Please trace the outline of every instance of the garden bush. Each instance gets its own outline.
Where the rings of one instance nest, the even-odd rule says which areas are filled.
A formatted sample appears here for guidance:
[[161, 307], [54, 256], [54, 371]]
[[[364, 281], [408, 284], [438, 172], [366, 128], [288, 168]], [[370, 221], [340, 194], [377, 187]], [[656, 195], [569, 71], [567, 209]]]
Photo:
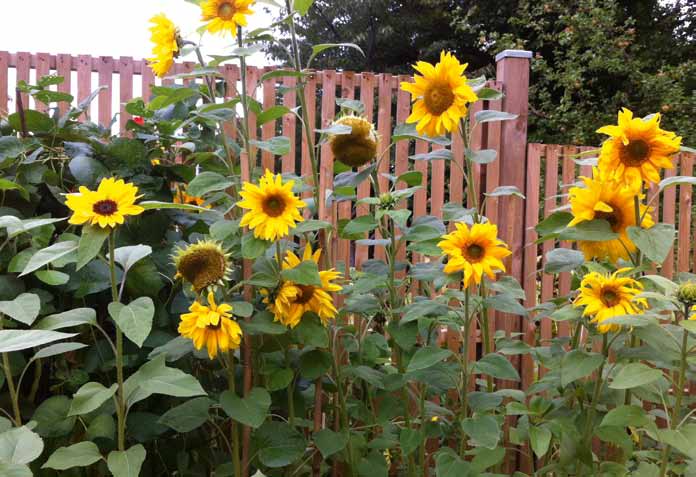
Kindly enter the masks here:
[[[128, 101], [127, 133], [117, 136], [84, 118], [95, 95], [66, 111], [21, 109], [3, 120], [0, 153], [0, 347], [1, 359], [0, 476], [46, 475], [316, 476], [631, 475], [640, 476], [695, 475], [695, 431], [688, 388], [694, 372], [696, 277], [683, 273], [674, 282], [658, 272], [674, 240], [674, 226], [655, 222], [645, 189], [693, 185], [694, 177], [659, 178], [682, 147], [679, 136], [660, 127], [659, 113], [641, 118], [623, 109], [616, 124], [598, 129], [608, 137], [598, 151], [593, 175], [568, 190], [570, 207], [554, 212], [536, 228], [541, 240], [577, 241], [577, 249], [556, 248], [547, 255], [545, 273], [571, 272], [573, 291], [527, 310], [520, 304], [525, 292], [505, 270], [511, 252], [487, 217], [487, 196], [477, 194], [473, 167], [496, 160], [495, 151], [472, 149], [471, 131], [485, 122], [515, 120], [513, 114], [485, 109], [470, 117], [469, 104], [501, 98], [501, 92], [485, 87], [485, 78], [466, 78], [465, 66], [445, 51], [436, 64], [417, 62], [415, 80], [400, 86], [414, 97], [412, 115], [388, 137], [379, 137], [359, 101], [339, 101], [339, 118], [323, 130], [310, 123], [303, 86], [314, 57], [331, 48], [357, 48], [353, 45], [317, 45], [303, 62], [294, 33], [294, 18], [307, 12], [312, 0], [287, 1], [284, 22], [291, 34], [288, 67], [267, 72], [262, 79], [296, 77], [299, 108], [261, 107], [244, 78], [246, 58], [272, 37], [274, 29], [244, 30], [252, 0], [205, 0], [200, 3], [205, 32], [224, 35], [234, 44], [225, 56], [204, 56], [199, 44], [184, 39], [165, 14], [152, 17], [153, 72], [165, 77], [177, 56], [195, 53], [200, 67], [174, 79], [198, 79], [182, 85], [152, 86], [152, 96]], [[396, 143], [418, 139], [442, 146], [413, 160], [452, 160], [451, 136], [461, 134], [466, 155], [457, 164], [466, 182], [467, 204], [447, 204], [442, 218], [412, 215], [413, 197], [424, 179], [417, 170], [386, 174], [388, 189], [380, 188], [379, 166]], [[286, 156], [290, 139], [252, 140], [250, 113], [256, 114], [255, 128], [289, 113], [298, 117], [312, 172], [303, 178], [257, 167], [260, 151]], [[511, 319], [571, 324], [572, 334], [529, 345], [520, 334], [493, 329], [490, 313], [506, 313]], [[337, 237], [382, 250], [358, 269], [331, 256]], [[62, 78], [50, 75], [20, 89], [42, 103], [72, 103], [72, 96], [51, 90]], [[240, 94], [226, 101], [218, 65], [239, 62], [242, 73]], [[369, 210], [334, 226], [321, 211], [345, 201]], [[510, 359], [528, 356], [539, 378], [526, 389], [519, 389], [519, 370]], [[332, 172], [321, 168], [319, 148], [329, 147], [337, 159]], [[320, 175], [333, 172], [334, 189], [320, 194]], [[462, 348], [452, 351], [444, 342], [445, 333], [458, 336]], [[469, 334], [481, 329], [480, 349], [470, 349]], [[357, 200], [356, 188], [369, 182], [372, 194]], [[493, 195], [523, 196], [512, 187], [501, 187]]]

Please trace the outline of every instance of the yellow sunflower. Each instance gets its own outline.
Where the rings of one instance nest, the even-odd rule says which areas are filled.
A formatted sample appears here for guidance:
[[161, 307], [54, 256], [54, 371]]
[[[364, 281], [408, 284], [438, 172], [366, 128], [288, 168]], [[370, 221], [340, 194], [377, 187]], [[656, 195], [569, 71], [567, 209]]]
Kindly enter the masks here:
[[648, 307], [647, 299], [635, 297], [643, 291], [643, 286], [637, 281], [629, 277], [618, 276], [630, 268], [623, 268], [610, 275], [592, 272], [585, 275], [580, 285], [579, 294], [573, 303], [575, 307], [585, 306], [583, 316], [592, 317], [590, 322], [597, 324], [598, 332], [603, 333], [620, 330], [620, 326], [615, 324], [601, 324], [606, 320], [615, 316], [639, 314]]
[[231, 274], [231, 266], [229, 260], [229, 254], [226, 254], [218, 242], [205, 240], [189, 245], [185, 248], [178, 248], [173, 257], [176, 270], [175, 278], [182, 278], [191, 284], [193, 290], [198, 293], [209, 288], [213, 289], [224, 284]]
[[182, 314], [178, 330], [181, 336], [191, 339], [196, 349], [201, 350], [205, 345], [210, 359], [215, 358], [218, 352], [225, 352], [231, 349], [236, 349], [240, 346], [243, 333], [238, 323], [231, 318], [232, 305], [226, 304], [216, 305], [214, 295], [211, 291], [207, 298], [207, 306], [202, 304], [197, 300], [189, 307], [190, 313]]
[[498, 231], [496, 225], [489, 223], [475, 224], [470, 228], [464, 223], [455, 223], [456, 230], [443, 236], [438, 246], [447, 257], [448, 261], [444, 268], [445, 273], [463, 272], [463, 283], [466, 288], [472, 283], [479, 284], [484, 273], [494, 281], [496, 269], [505, 272], [505, 267], [502, 260], [512, 253], [503, 241], [497, 238]]
[[467, 115], [467, 104], [478, 100], [477, 95], [469, 85], [464, 74], [467, 64], [462, 64], [450, 52], [441, 51], [440, 62], [435, 65], [422, 61], [417, 62], [414, 69], [422, 74], [414, 76], [415, 83], [401, 82], [401, 89], [410, 93], [415, 101], [412, 113], [407, 119], [407, 123], [417, 123], [416, 128], [419, 134], [425, 134], [432, 137], [440, 136], [457, 128], [460, 120]]
[[672, 169], [673, 165], [671, 157], [680, 150], [682, 138], [674, 133], [660, 129], [660, 123], [661, 115], [657, 113], [644, 119], [634, 117], [630, 110], [624, 108], [618, 115], [618, 125], [609, 125], [601, 128], [596, 132], [612, 136], [603, 143], [598, 162], [600, 169], [628, 183], [644, 180], [650, 183], [658, 183], [660, 179], [660, 168]]
[[240, 224], [242, 227], [247, 226], [254, 231], [254, 236], [261, 239], [273, 241], [288, 235], [289, 229], [295, 227], [296, 223], [304, 220], [299, 211], [300, 207], [306, 207], [305, 203], [292, 193], [293, 180], [283, 183], [281, 174], [275, 175], [266, 169], [265, 175], [261, 178], [258, 186], [252, 183], [244, 182], [240, 196], [244, 199], [237, 203], [237, 206], [248, 210], [243, 216]]
[[[634, 183], [628, 185], [616, 178], [603, 177], [596, 167], [593, 172], [595, 178], [581, 177], [585, 187], [574, 187], [569, 190], [569, 200], [572, 213], [574, 217], [568, 226], [574, 226], [584, 221], [603, 219], [610, 223], [612, 231], [620, 235], [616, 239], [604, 241], [579, 241], [578, 246], [588, 260], [595, 258], [601, 260], [608, 260], [612, 263], [616, 263], [619, 258], [629, 260], [629, 253], [635, 252], [636, 246], [628, 237], [627, 228], [636, 225], [636, 219], [634, 197], [644, 198]], [[640, 214], [643, 218], [641, 224], [642, 228], [649, 228], [653, 226], [654, 222], [651, 215], [652, 208], [640, 203]]]
[[[303, 315], [307, 312], [315, 312], [326, 327], [329, 320], [335, 318], [337, 311], [330, 293], [340, 291], [342, 287], [332, 282], [340, 278], [341, 274], [333, 269], [320, 271], [321, 286], [307, 285], [302, 285], [287, 281], [283, 282], [274, 299], [268, 297], [264, 300], [267, 304], [269, 309], [274, 315], [274, 320], [292, 328], [298, 325]], [[313, 252], [311, 246], [307, 244], [302, 259], [290, 251], [287, 253], [282, 265], [283, 270], [294, 268], [304, 261], [311, 260], [318, 264], [321, 254], [321, 250]]]
[[148, 59], [149, 65], [156, 76], [161, 77], [165, 76], [172, 66], [176, 57], [178, 57], [180, 41], [179, 31], [171, 20], [170, 20], [163, 14], [159, 14], [152, 17], [149, 21], [154, 25], [150, 28], [151, 34], [151, 41], [153, 45], [152, 53], [153, 57]]
[[138, 188], [130, 183], [125, 183], [122, 179], [106, 178], [100, 182], [97, 191], [92, 191], [84, 186], [79, 186], [79, 192], [67, 194], [66, 199], [66, 206], [72, 210], [74, 214], [69, 218], [69, 223], [79, 225], [89, 222], [92, 225], [98, 225], [103, 228], [123, 224], [126, 216], [131, 215], [140, 215], [144, 210], [141, 206], [135, 205], [135, 201], [141, 196], [137, 196]]
[[351, 167], [359, 167], [374, 159], [377, 153], [377, 149], [379, 141], [377, 132], [375, 130], [373, 124], [363, 117], [351, 115], [347, 115], [342, 117], [334, 122], [334, 124], [351, 127], [351, 133], [347, 134], [337, 134], [329, 136], [329, 142], [332, 152], [337, 160]]
[[207, 22], [206, 27], [207, 31], [211, 33], [219, 33], [223, 34], [227, 32], [231, 33], [234, 38], [237, 34], [237, 28], [240, 26], [247, 26], [247, 20], [246, 16], [255, 13], [249, 8], [254, 2], [254, 0], [205, 0], [200, 4], [202, 13], [202, 21]]

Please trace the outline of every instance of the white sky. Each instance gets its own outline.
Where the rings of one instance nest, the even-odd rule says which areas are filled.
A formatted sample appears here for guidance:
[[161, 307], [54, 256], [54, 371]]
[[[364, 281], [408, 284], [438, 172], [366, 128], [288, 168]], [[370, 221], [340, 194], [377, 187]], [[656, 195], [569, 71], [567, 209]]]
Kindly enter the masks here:
[[[28, 2], [0, 0], [0, 50], [12, 52], [88, 54], [95, 56], [130, 56], [136, 59], [148, 58], [151, 47], [149, 39], [149, 18], [158, 13], [164, 13], [179, 26], [184, 37], [195, 41], [199, 38], [195, 30], [201, 25], [199, 7], [184, 0], [32, 0]], [[224, 54], [232, 41], [231, 37], [222, 38], [205, 35], [203, 43], [205, 52], [211, 54]], [[266, 27], [272, 20], [271, 16], [263, 11], [265, 4], [257, 4], [254, 9], [256, 13], [250, 17], [250, 28]], [[259, 66], [269, 63], [261, 54], [251, 57], [250, 63]]]

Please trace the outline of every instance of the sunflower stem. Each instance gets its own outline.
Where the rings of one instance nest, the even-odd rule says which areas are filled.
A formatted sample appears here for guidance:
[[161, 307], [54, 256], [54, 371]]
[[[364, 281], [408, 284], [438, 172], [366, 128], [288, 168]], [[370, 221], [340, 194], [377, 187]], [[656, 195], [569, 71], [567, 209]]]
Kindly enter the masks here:
[[593, 425], [596, 409], [600, 396], [603, 383], [603, 372], [608, 356], [609, 346], [607, 332], [602, 335], [603, 340], [602, 351], [604, 358], [597, 373], [597, 377], [596, 379], [590, 407], [587, 418], [585, 432], [585, 438], [584, 440], [587, 445], [591, 445], [591, 441]]
[[[22, 424], [22, 421], [18, 398], [18, 394], [14, 382], [8, 353], [2, 353], [2, 362], [4, 375], [6, 379], [14, 416], [15, 425], [19, 428]], [[0, 314], [0, 330], [3, 329], [3, 325], [4, 315]]]
[[[126, 411], [125, 404], [124, 387], [123, 364], [123, 333], [116, 322], [116, 357], [117, 385], [117, 414], [118, 448], [121, 451], [125, 450], [125, 428], [126, 430], [125, 415]], [[118, 286], [116, 275], [115, 250], [115, 231], [112, 229], [109, 234], [108, 242], [109, 250], [109, 264], [111, 284], [112, 301], [118, 304], [119, 300]]]
[[[241, 476], [240, 445], [239, 432], [239, 428], [237, 424], [234, 420], [231, 420], [232, 457], [232, 459], [235, 476]], [[236, 396], [236, 373], [234, 352], [231, 348], [228, 352], [228, 389], [232, 394]]]
[[[471, 322], [472, 321], [469, 313], [470, 303], [470, 291], [467, 286], [464, 291], [465, 295], [464, 306], [465, 323], [464, 330], [464, 334], [461, 338], [463, 343], [463, 351], [462, 356], [463, 364], [462, 377], [460, 387], [460, 414], [459, 419], [460, 423], [467, 418], [468, 412], [468, 396], [469, 376], [468, 372], [469, 362], [469, 338]], [[465, 458], [468, 438], [461, 424], [459, 427], [461, 435], [460, 440], [460, 457]]]

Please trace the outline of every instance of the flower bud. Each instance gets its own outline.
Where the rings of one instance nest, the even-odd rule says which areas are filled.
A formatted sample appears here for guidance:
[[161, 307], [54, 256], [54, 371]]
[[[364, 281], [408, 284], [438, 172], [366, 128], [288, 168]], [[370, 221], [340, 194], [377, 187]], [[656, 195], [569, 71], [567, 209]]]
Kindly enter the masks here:
[[676, 292], [676, 296], [679, 301], [685, 304], [690, 305], [696, 303], [696, 282], [690, 282], [681, 283]]

